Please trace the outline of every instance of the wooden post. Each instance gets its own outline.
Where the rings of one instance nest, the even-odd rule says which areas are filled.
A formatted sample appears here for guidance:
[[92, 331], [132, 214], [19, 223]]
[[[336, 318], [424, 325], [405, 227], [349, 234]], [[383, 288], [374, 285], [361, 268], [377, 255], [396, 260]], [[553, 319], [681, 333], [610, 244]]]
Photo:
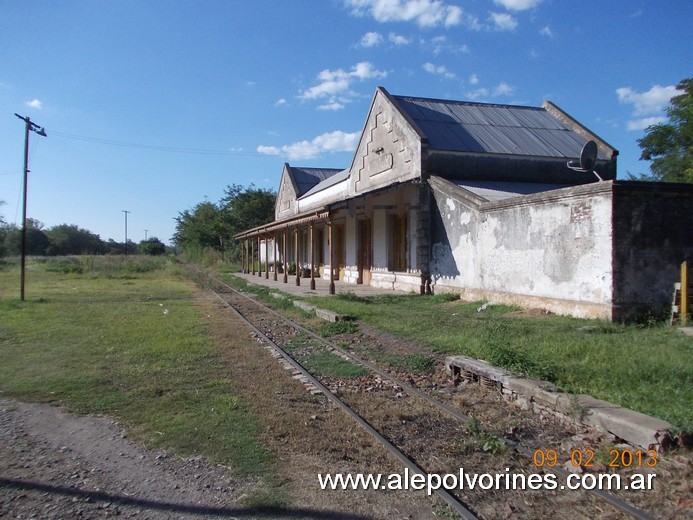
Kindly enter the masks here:
[[269, 249], [268, 245], [269, 243], [269, 239], [266, 235], [265, 240], [265, 279], [269, 279], [269, 255], [268, 257]]
[[334, 295], [336, 291], [335, 292], [334, 269], [334, 237], [333, 222], [330, 220], [328, 230], [329, 251], [330, 263], [330, 275], [329, 294]]
[[287, 252], [288, 230], [288, 226], [284, 229], [283, 238], [283, 283], [288, 283], [288, 271]]
[[299, 251], [299, 230], [298, 226], [294, 229], [295, 243], [295, 271], [296, 269], [295, 278], [295, 282], [296, 286], [300, 286], [301, 269], [299, 264], [300, 260]]
[[680, 301], [680, 320], [681, 326], [686, 327], [688, 318], [689, 308], [689, 273], [688, 262], [684, 261], [681, 265], [681, 278]]
[[261, 259], [261, 241], [260, 236], [258, 233], [257, 240], [257, 247], [258, 267], [258, 276], [262, 278]]
[[314, 277], [315, 272], [314, 255], [315, 248], [314, 239], [314, 222], [311, 222], [310, 227], [310, 266], [311, 276], [310, 289], [315, 291], [316, 287], [315, 276]]
[[274, 273], [273, 276], [274, 281], [277, 281], [277, 260], [278, 252], [277, 237], [278, 235], [276, 231], [275, 231], [273, 239], [273, 269]]
[[250, 255], [251, 267], [252, 275], [255, 275], [255, 241], [251, 239], [251, 250]]

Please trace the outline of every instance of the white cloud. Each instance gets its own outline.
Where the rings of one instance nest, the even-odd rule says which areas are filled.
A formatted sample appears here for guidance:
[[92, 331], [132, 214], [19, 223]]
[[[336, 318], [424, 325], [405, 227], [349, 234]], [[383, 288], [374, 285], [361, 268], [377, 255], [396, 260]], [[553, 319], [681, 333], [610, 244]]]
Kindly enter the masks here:
[[319, 156], [326, 153], [343, 152], [353, 152], [357, 145], [361, 132], [347, 133], [340, 131], [334, 131], [322, 134], [309, 141], [307, 140], [297, 142], [279, 147], [261, 145], [257, 147], [257, 152], [265, 155], [283, 155], [293, 159], [302, 158], [310, 158]]
[[496, 96], [512, 95], [516, 89], [505, 82], [501, 82], [494, 90], [493, 95]]
[[469, 78], [469, 82], [471, 85], [475, 85], [479, 83], [479, 79], [477, 75], [473, 73], [474, 74], [471, 74]]
[[357, 95], [349, 89], [354, 81], [362, 81], [370, 79], [379, 79], [387, 76], [387, 72], [378, 70], [369, 62], [360, 62], [353, 66], [349, 72], [339, 68], [335, 70], [325, 69], [318, 74], [318, 84], [299, 93], [298, 97], [303, 100], [326, 99], [329, 101], [325, 104], [321, 105], [321, 110], [334, 110], [344, 107], [338, 107], [337, 104], [342, 104], [347, 103]]
[[345, 5], [352, 8], [352, 14], [359, 16], [369, 15], [379, 22], [406, 22], [413, 21], [421, 27], [432, 27], [442, 25], [448, 27], [458, 25], [462, 22], [463, 11], [460, 7], [447, 4], [441, 0], [345, 0]]
[[648, 91], [639, 93], [628, 87], [621, 87], [616, 90], [619, 102], [623, 104], [632, 104], [634, 107], [633, 115], [647, 115], [656, 113], [662, 111], [669, 102], [671, 98], [679, 93], [675, 86], [669, 86], [663, 87], [659, 85], [655, 85]]
[[466, 96], [468, 99], [473, 101], [484, 98], [488, 98], [489, 92], [487, 88], [479, 88], [475, 90], [468, 92]]
[[38, 99], [33, 99], [25, 102], [25, 105], [31, 108], [40, 109], [42, 108], [42, 102]]
[[521, 11], [533, 8], [540, 4], [543, 0], [494, 0], [494, 3], [503, 7], [509, 10], [517, 11]]
[[389, 42], [396, 46], [400, 46], [407, 45], [411, 43], [411, 40], [407, 38], [404, 36], [396, 34], [391, 32], [390, 34], [389, 32], [388, 38]]
[[540, 34], [548, 37], [553, 37], [553, 33], [550, 27], [546, 26], [539, 30], [539, 32]]
[[329, 111], [336, 111], [345, 108], [344, 104], [341, 103], [337, 101], [334, 101], [329, 103], [321, 105], [317, 107], [318, 110]]
[[373, 47], [378, 45], [383, 42], [383, 37], [380, 33], [376, 32], [368, 32], [361, 38], [360, 45], [363, 47], [368, 48]]
[[511, 15], [507, 13], [502, 13], [490, 12], [489, 18], [493, 25], [495, 29], [502, 31], [512, 31], [517, 27], [518, 23], [516, 19]]
[[456, 77], [456, 75], [450, 71], [443, 65], [435, 65], [429, 62], [428, 62], [423, 65], [423, 69], [428, 72], [432, 74], [441, 76], [448, 79], [452, 79]]
[[638, 119], [629, 120], [626, 124], [626, 128], [630, 131], [634, 131], [643, 130], [652, 125], [662, 123], [667, 120], [664, 116], [653, 116], [651, 117], [646, 117]]
[[285, 98], [281, 98], [275, 102], [275, 106], [280, 106], [287, 105], [288, 102], [287, 101]]
[[619, 103], [632, 105], [633, 109], [632, 116], [635, 118], [630, 120], [626, 123], [627, 130], [642, 130], [653, 124], [660, 123], [666, 119], [661, 114], [668, 104], [672, 97], [680, 93], [675, 86], [665, 86], [655, 85], [649, 91], [643, 92], [638, 92], [629, 87], [621, 87], [616, 90]]

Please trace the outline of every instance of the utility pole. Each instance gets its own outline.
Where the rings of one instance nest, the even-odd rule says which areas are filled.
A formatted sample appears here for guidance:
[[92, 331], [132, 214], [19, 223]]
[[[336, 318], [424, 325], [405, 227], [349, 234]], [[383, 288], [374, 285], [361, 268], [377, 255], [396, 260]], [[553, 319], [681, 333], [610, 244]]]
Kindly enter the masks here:
[[125, 216], [125, 255], [127, 259], [128, 253], [128, 245], [127, 222], [128, 214], [132, 211], [122, 210]]
[[26, 255], [27, 219], [27, 185], [29, 169], [28, 168], [28, 156], [29, 136], [30, 130], [41, 136], [46, 137], [45, 129], [31, 122], [30, 118], [21, 116], [15, 112], [15, 116], [24, 121], [25, 123], [24, 163], [23, 184], [23, 200], [21, 254], [20, 297], [21, 301], [25, 301], [25, 277]]
[[148, 232], [148, 230], [146, 229], [144, 230], [145, 234], [145, 240], [147, 240]]

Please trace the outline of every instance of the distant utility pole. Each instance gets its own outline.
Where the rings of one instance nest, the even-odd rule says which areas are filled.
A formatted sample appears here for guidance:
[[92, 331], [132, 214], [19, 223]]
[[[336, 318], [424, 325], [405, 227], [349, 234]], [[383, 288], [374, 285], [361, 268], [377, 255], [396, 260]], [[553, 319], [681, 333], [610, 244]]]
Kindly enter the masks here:
[[14, 115], [25, 122], [24, 164], [23, 191], [23, 206], [22, 229], [21, 254], [20, 297], [21, 301], [25, 301], [25, 272], [26, 258], [27, 214], [27, 185], [29, 169], [28, 168], [28, 156], [29, 136], [30, 130], [41, 136], [46, 137], [45, 129], [31, 122], [30, 118], [21, 116], [16, 113]]
[[147, 238], [148, 230], [146, 229], [144, 230], [145, 234], [145, 240], [147, 240]]
[[132, 211], [122, 210], [125, 216], [125, 255], [127, 258], [128, 254], [128, 239], [127, 228], [128, 230], [127, 223], [128, 214]]

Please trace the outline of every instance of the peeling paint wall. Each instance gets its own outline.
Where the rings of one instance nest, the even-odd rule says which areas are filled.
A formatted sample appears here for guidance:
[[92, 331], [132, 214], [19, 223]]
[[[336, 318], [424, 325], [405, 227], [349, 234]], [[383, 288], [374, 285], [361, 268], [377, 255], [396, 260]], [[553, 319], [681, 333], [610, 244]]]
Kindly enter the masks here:
[[543, 302], [542, 306], [555, 312], [575, 314], [573, 307], [585, 304], [579, 315], [609, 319], [613, 280], [612, 263], [611, 190], [596, 190], [589, 186], [568, 188], [525, 197], [518, 197], [501, 202], [473, 204], [449, 192], [434, 189], [434, 198], [439, 211], [433, 221], [431, 270], [432, 282], [436, 290], [464, 289], [470, 295], [499, 301], [525, 303]]

